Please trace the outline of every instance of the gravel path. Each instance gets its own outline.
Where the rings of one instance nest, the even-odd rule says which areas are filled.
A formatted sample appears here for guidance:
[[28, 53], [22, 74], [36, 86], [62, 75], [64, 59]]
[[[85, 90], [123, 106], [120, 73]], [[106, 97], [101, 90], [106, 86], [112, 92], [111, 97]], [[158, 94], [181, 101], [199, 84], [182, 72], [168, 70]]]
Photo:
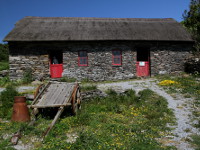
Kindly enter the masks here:
[[[32, 86], [21, 86], [17, 88], [18, 93], [19, 92], [23, 92], [36, 89], [36, 87]], [[0, 88], [0, 93], [4, 90], [6, 89], [4, 88]]]
[[96, 87], [101, 90], [104, 91], [108, 89], [113, 89], [117, 92], [122, 92], [128, 89], [132, 89], [136, 91], [136, 93], [144, 89], [150, 89], [155, 92], [159, 95], [164, 97], [168, 102], [168, 107], [174, 111], [175, 116], [177, 120], [177, 125], [175, 126], [171, 126], [169, 127], [173, 128], [172, 132], [174, 136], [170, 136], [162, 139], [162, 143], [166, 144], [164, 145], [169, 145], [177, 147], [177, 149], [182, 150], [193, 150], [192, 146], [186, 141], [191, 140], [190, 135], [199, 133], [198, 129], [197, 129], [191, 125], [194, 124], [196, 120], [192, 121], [194, 119], [190, 116], [192, 116], [193, 106], [193, 99], [191, 98], [185, 98], [180, 94], [176, 94], [176, 97], [170, 95], [165, 92], [161, 87], [157, 86], [158, 81], [155, 79], [146, 79], [142, 80], [139, 80], [123, 82], [112, 83], [100, 84]]

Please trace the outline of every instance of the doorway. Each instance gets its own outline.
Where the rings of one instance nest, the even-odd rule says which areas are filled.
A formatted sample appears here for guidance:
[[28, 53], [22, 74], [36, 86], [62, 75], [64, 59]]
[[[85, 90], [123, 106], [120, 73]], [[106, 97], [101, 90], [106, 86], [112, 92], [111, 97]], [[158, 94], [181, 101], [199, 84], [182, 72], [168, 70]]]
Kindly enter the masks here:
[[136, 73], [138, 77], [145, 77], [150, 75], [150, 52], [149, 48], [138, 48], [137, 51], [137, 59], [136, 66], [137, 70], [136, 68]]
[[62, 51], [52, 51], [54, 52], [50, 52], [49, 56], [50, 64], [50, 72], [51, 78], [60, 78], [62, 77], [63, 67], [63, 55]]

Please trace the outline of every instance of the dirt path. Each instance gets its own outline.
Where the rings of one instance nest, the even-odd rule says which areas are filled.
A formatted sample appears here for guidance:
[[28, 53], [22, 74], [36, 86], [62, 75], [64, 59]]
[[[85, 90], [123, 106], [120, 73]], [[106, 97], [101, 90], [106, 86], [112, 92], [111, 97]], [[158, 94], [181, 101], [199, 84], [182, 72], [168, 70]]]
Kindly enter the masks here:
[[177, 149], [182, 150], [193, 150], [192, 146], [186, 141], [191, 140], [190, 135], [199, 133], [198, 129], [197, 129], [191, 125], [195, 123], [195, 121], [192, 117], [193, 105], [193, 99], [191, 98], [185, 98], [180, 94], [176, 94], [176, 97], [170, 95], [165, 92], [161, 87], [157, 86], [157, 82], [159, 82], [155, 79], [143, 79], [145, 80], [141, 80], [122, 82], [113, 83], [99, 84], [97, 88], [103, 91], [104, 91], [108, 89], [113, 89], [118, 92], [122, 92], [128, 89], [132, 89], [136, 91], [136, 93], [137, 93], [142, 90], [148, 88], [155, 92], [159, 95], [164, 97], [168, 102], [168, 107], [174, 111], [175, 116], [177, 120], [177, 125], [175, 126], [169, 126], [174, 129], [172, 130], [173, 136], [169, 136], [161, 140], [165, 145], [169, 145], [177, 147]]

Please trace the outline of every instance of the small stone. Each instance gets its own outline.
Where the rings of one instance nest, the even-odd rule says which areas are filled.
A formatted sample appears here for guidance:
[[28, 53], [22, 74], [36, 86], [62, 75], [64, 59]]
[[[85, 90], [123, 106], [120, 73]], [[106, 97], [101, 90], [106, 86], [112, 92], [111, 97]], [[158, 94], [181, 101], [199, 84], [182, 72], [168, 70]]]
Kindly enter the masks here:
[[38, 85], [42, 84], [42, 82], [37, 80], [34, 81], [30, 84], [34, 85]]

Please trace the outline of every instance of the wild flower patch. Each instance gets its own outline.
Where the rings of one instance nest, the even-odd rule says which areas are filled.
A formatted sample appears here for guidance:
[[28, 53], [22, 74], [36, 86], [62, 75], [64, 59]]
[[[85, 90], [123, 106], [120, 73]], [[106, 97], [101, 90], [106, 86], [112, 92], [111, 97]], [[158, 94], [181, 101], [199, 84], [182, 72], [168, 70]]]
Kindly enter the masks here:
[[[80, 149], [85, 150], [92, 149], [90, 150], [105, 149], [123, 149], [127, 150], [131, 149], [136, 150], [143, 149], [147, 150], [158, 149], [174, 149], [171, 147], [163, 146], [155, 139], [168, 135], [170, 130], [167, 126], [167, 123], [174, 123], [173, 118], [174, 119], [172, 111], [167, 108], [167, 102], [163, 97], [159, 96], [150, 90], [146, 90], [139, 92], [139, 96], [136, 96], [134, 91], [130, 90], [123, 94], [118, 94], [111, 90], [108, 92], [109, 96], [104, 98], [97, 97], [91, 100], [83, 102], [82, 109], [78, 112], [77, 116], [70, 116], [62, 118], [60, 120], [43, 142], [38, 140], [32, 141], [33, 137], [40, 138], [47, 127], [47, 124], [52, 120], [39, 118], [35, 127], [26, 127], [26, 131], [24, 131], [21, 141], [34, 145], [34, 149], [70, 149], [75, 150]], [[0, 135], [2, 135], [13, 128], [14, 124], [7, 126], [3, 122], [2, 125], [0, 123]], [[7, 139], [0, 141], [0, 146], [5, 140]]]
[[164, 86], [168, 86], [172, 85], [179, 84], [178, 82], [171, 80], [164, 80], [160, 82], [159, 81], [159, 85]]

